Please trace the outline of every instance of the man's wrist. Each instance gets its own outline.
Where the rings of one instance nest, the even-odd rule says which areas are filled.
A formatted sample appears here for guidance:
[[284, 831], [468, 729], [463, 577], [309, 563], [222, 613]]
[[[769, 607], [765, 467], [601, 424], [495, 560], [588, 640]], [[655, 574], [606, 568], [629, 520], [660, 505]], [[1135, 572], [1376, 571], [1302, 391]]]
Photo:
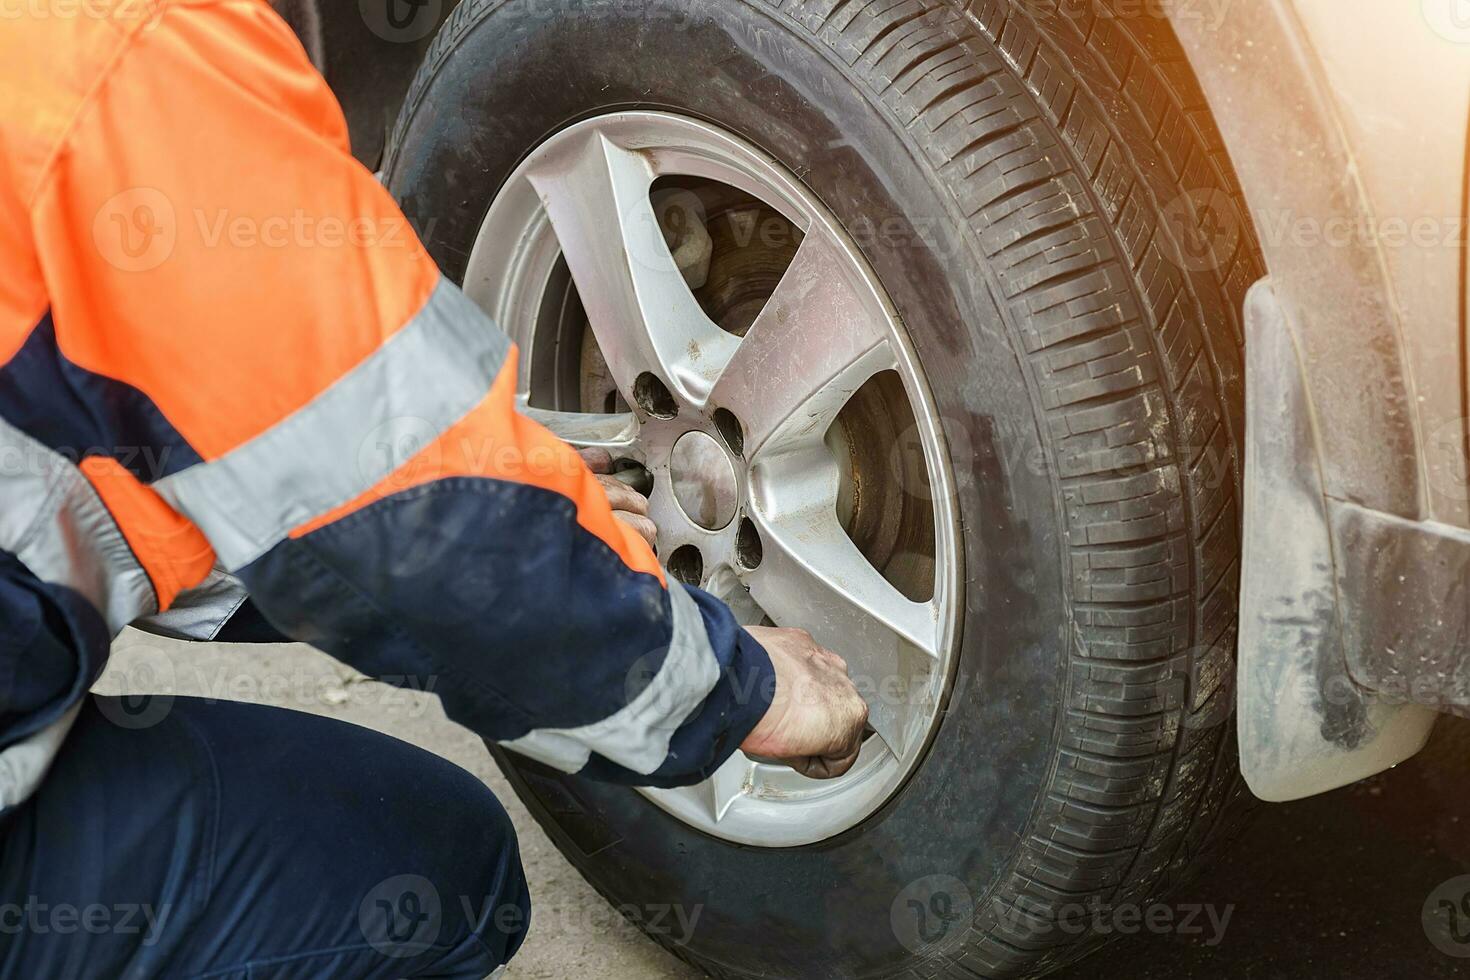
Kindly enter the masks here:
[[719, 662], [719, 679], [696, 710], [682, 720], [671, 738], [665, 766], [647, 776], [628, 773], [594, 754], [583, 774], [593, 779], [664, 788], [697, 784], [710, 776], [733, 755], [769, 710], [775, 691], [775, 671], [766, 649], [736, 622], [723, 602], [698, 589], [671, 582], [670, 588], [684, 588], [700, 609], [711, 647]]
[[[742, 675], [738, 682], [740, 688], [736, 693], [738, 701], [736, 714], [732, 718], [727, 737], [734, 746], [739, 747], [768, 715], [775, 695], [776, 683], [775, 670], [768, 652], [748, 631], [742, 628], [738, 634], [736, 658], [741, 665], [738, 673]], [[733, 663], [729, 672], [733, 677], [737, 672]]]

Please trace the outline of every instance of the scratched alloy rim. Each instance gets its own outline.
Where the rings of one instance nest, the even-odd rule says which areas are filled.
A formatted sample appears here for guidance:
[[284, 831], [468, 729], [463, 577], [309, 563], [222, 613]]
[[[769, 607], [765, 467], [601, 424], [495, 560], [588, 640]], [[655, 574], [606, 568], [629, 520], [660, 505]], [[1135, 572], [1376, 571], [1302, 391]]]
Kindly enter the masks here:
[[622, 112], [592, 118], [559, 132], [533, 151], [497, 194], [473, 245], [464, 288], [521, 346], [520, 395], [524, 408], [573, 444], [602, 446], [652, 473], [651, 514], [660, 531], [659, 554], [671, 578], [699, 585], [727, 601], [743, 623], [800, 626], [845, 657], [870, 706], [870, 731], [854, 770], [838, 780], [816, 781], [736, 753], [712, 778], [693, 788], [641, 791], [653, 804], [706, 834], [747, 845], [786, 848], [822, 842], [857, 827], [892, 798], [923, 758], [946, 700], [962, 598], [953, 474], [928, 386], [886, 292], [837, 220], [790, 172], [749, 143], [710, 124], [669, 113]]

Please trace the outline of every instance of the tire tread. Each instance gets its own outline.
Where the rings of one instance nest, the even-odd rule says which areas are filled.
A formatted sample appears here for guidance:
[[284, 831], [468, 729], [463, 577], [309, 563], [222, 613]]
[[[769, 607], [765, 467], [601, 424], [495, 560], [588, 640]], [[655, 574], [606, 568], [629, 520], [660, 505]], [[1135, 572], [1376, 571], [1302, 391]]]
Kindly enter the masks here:
[[[1189, 272], [1163, 223], [1162, 207], [1182, 200], [1194, 216], [1189, 189], [1238, 191], [1200, 94], [1166, 25], [1116, 17], [1035, 18], [1003, 0], [906, 0], [897, 4], [852, 0], [846, 25], [824, 20], [818, 36], [863, 76], [941, 175], [989, 261], [1034, 376], [1042, 421], [1052, 443], [1067, 534], [1077, 638], [1056, 771], [1008, 877], [979, 909], [962, 954], [934, 967], [933, 977], [1036, 976], [1075, 959], [1096, 943], [1068, 944], [1069, 935], [1045, 926], [1070, 905], [1156, 902], [1192, 868], [1240, 792], [1230, 723], [1200, 724], [1218, 714], [1233, 653], [1238, 544], [1239, 316], [1244, 290], [1260, 273], [1259, 261], [1245, 236], [1219, 269]], [[784, 9], [799, 22], [808, 2], [785, 0]], [[892, 41], [880, 58], [863, 60], [882, 37]], [[954, 67], [957, 48], [969, 55], [969, 66]], [[1027, 915], [995, 915], [995, 906]]]

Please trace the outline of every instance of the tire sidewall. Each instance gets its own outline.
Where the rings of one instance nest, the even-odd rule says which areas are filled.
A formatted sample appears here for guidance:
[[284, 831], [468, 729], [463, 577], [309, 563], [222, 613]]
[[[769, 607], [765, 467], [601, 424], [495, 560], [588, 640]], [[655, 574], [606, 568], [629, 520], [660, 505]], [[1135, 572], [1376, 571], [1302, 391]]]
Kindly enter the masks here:
[[[551, 134], [590, 116], [627, 109], [672, 111], [711, 121], [757, 145], [800, 177], [846, 227], [882, 281], [903, 320], [938, 409], [955, 471], [964, 574], [964, 606], [953, 691], [925, 761], [893, 801], [854, 832], [813, 847], [764, 851], [710, 838], [676, 821], [632, 790], [558, 774], [500, 755], [532, 811], [591, 882], [647, 925], [671, 902], [696, 923], [682, 952], [726, 975], [881, 976], [956, 948], [969, 921], [962, 911], [985, 902], [1011, 866], [1053, 772], [1070, 637], [1057, 490], [1047, 472], [1034, 391], [1016, 349], [1015, 334], [996, 305], [975, 238], [921, 151], [904, 138], [902, 124], [825, 48], [774, 12], [736, 0], [662, 0], [578, 3], [576, 14], [533, 0], [509, 0], [461, 9], [449, 22], [409, 103], [389, 165], [388, 184], [445, 274], [460, 281], [481, 221], [499, 188], [529, 151]], [[943, 929], [924, 919], [954, 912]]]

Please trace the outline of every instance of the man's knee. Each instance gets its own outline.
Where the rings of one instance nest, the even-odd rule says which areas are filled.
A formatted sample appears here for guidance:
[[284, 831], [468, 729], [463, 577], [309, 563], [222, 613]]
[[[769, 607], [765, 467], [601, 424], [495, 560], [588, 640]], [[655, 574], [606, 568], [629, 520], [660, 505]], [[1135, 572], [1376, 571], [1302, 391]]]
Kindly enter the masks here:
[[439, 842], [432, 860], [414, 871], [389, 876], [370, 890], [359, 907], [359, 924], [368, 943], [386, 957], [399, 959], [408, 975], [483, 977], [510, 960], [518, 950], [530, 924], [530, 901], [514, 828], [499, 801], [485, 786], [461, 770], [445, 771], [439, 794], [424, 801], [425, 811], [413, 832]]
[[509, 961], [519, 948], [529, 927], [531, 911], [529, 892], [521, 860], [516, 833], [508, 815], [493, 793], [481, 786], [482, 793], [474, 806], [467, 809], [466, 815], [486, 832], [478, 838], [479, 853], [465, 853], [467, 865], [481, 870], [466, 890], [465, 915], [477, 940], [500, 965]]
[[[512, 912], [494, 912], [528, 904], [515, 831], [503, 807], [485, 784], [464, 769], [410, 744], [344, 722], [275, 709], [223, 704], [195, 713], [194, 724], [208, 727], [222, 780], [221, 864], [266, 874], [271, 885], [265, 906], [279, 910], [306, 899], [319, 920], [306, 937], [298, 929], [294, 947], [358, 949], [365, 963], [319, 971], [378, 977], [421, 976], [483, 978], [518, 949], [526, 924]], [[274, 934], [250, 943], [251, 953], [281, 942]], [[284, 790], [311, 787], [307, 800]]]

